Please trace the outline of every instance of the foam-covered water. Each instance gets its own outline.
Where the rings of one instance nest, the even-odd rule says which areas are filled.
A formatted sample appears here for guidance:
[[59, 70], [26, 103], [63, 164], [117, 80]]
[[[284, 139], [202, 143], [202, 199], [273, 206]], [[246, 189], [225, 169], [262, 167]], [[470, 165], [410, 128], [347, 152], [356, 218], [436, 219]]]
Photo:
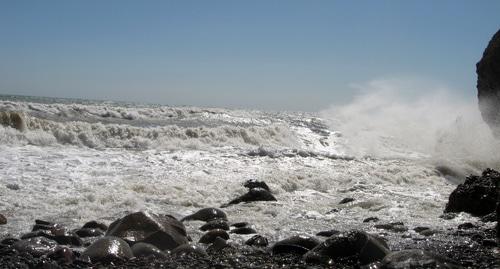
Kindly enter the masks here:
[[[361, 223], [364, 218], [375, 216], [387, 221], [403, 221], [409, 226], [415, 225], [437, 227], [455, 226], [462, 218], [447, 222], [438, 218], [455, 183], [446, 178], [434, 157], [410, 148], [393, 155], [359, 154], [350, 140], [358, 139], [326, 111], [320, 115], [312, 113], [271, 112], [185, 107], [174, 107], [87, 101], [5, 97], [0, 102], [0, 111], [21, 116], [26, 128], [20, 129], [5, 121], [0, 128], [0, 212], [8, 218], [8, 224], [0, 227], [3, 233], [17, 234], [28, 230], [34, 219], [48, 219], [76, 227], [92, 219], [110, 222], [130, 211], [149, 210], [181, 217], [203, 207], [217, 207], [245, 192], [242, 183], [249, 179], [265, 180], [274, 192], [278, 202], [261, 202], [231, 206], [225, 209], [231, 221], [249, 221], [260, 233], [275, 239], [298, 233], [314, 233], [326, 229], [371, 228], [370, 224]], [[356, 198], [351, 204], [339, 205], [339, 201], [347, 197]], [[487, 164], [470, 165], [471, 170], [478, 171]], [[191, 232], [196, 232], [195, 226], [188, 226]]]

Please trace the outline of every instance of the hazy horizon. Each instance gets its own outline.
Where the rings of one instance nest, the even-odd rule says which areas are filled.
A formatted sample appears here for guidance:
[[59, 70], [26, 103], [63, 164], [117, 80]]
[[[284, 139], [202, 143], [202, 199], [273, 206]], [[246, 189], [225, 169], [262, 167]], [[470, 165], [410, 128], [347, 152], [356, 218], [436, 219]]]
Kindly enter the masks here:
[[192, 106], [282, 110], [317, 111], [348, 102], [363, 89], [358, 86], [377, 81], [410, 81], [413, 94], [426, 94], [438, 88], [445, 88], [454, 95], [469, 100], [475, 100], [476, 92], [475, 65], [491, 37], [500, 27], [497, 12], [500, 8], [500, 1], [483, 1], [479, 4], [465, 1], [374, 2], [326, 1], [260, 1], [244, 2], [222, 1], [71, 1], [36, 2], [32, 1], [0, 2], [0, 30], [3, 40], [0, 46], [0, 94], [59, 97]]

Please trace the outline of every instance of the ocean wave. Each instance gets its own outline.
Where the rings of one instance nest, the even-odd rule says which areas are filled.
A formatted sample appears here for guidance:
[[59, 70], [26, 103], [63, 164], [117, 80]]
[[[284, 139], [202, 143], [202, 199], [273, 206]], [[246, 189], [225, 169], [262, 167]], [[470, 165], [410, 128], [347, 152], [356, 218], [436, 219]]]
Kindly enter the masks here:
[[[275, 148], [295, 146], [298, 142], [292, 130], [284, 124], [277, 123], [264, 126], [252, 126], [222, 125], [211, 127], [202, 126], [192, 127], [183, 127], [176, 125], [170, 125], [147, 127], [141, 127], [124, 124], [107, 124], [100, 122], [66, 121], [64, 122], [54, 121], [26, 115], [20, 112], [1, 112], [7, 117], [1, 116], [3, 127], [0, 127], [0, 143], [29, 144], [43, 146], [57, 144], [65, 144], [97, 148], [113, 148], [146, 149], [154, 148], [171, 149], [183, 148], [204, 149], [211, 147], [222, 147], [229, 146], [246, 148], [263, 146]], [[15, 128], [18, 124], [23, 128]], [[18, 123], [12, 123], [14, 118]]]

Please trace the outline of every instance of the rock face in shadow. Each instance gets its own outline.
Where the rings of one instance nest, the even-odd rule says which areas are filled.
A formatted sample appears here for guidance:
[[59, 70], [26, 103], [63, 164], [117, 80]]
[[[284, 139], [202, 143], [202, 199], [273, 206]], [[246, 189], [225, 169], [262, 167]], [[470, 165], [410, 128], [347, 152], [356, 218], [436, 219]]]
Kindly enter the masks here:
[[113, 236], [121, 238], [128, 242], [132, 245], [139, 242], [149, 243], [157, 247], [161, 250], [170, 250], [175, 248], [188, 242], [185, 228], [183, 224], [172, 216], [166, 215], [159, 215], [148, 212], [136, 212], [119, 219], [111, 224], [105, 236]]
[[478, 77], [477, 83], [479, 106], [483, 119], [490, 127], [497, 138], [500, 138], [500, 29], [492, 38], [484, 52], [481, 60], [476, 64], [476, 70]]
[[449, 201], [446, 206], [445, 212], [466, 212], [476, 216], [483, 216], [496, 211], [495, 210], [499, 199], [500, 185], [500, 173], [491, 169], [486, 169], [481, 176], [469, 176], [464, 183], [459, 185], [449, 196]]

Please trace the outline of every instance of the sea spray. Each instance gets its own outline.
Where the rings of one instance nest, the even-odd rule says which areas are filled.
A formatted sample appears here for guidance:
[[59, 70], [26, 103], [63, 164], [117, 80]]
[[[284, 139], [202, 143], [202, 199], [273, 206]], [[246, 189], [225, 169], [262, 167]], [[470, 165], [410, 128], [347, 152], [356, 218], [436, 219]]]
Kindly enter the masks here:
[[381, 158], [412, 158], [421, 159], [439, 167], [449, 170], [462, 177], [470, 173], [477, 173], [487, 167], [500, 167], [500, 142], [493, 137], [490, 130], [481, 118], [476, 102], [459, 97], [448, 88], [420, 82], [399, 80], [375, 80], [355, 87], [360, 92], [350, 104], [334, 106], [320, 113], [329, 123], [332, 129], [340, 131], [346, 139], [347, 152], [359, 157], [366, 156]]

